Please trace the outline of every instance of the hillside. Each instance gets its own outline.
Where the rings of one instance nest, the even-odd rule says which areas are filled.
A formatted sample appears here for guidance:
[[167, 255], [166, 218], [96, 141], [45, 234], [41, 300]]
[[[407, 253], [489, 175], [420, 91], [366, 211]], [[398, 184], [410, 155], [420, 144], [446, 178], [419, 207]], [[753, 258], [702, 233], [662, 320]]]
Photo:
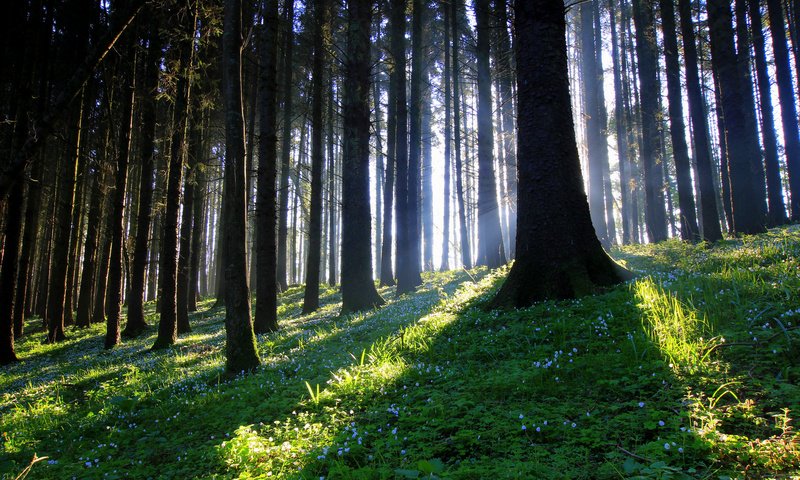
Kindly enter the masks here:
[[[676, 242], [616, 249], [612, 255], [639, 274], [638, 279], [609, 291], [574, 301], [542, 303], [526, 310], [485, 312], [481, 305], [498, 286], [505, 271], [475, 270], [428, 274], [417, 293], [396, 298], [388, 288], [380, 291], [389, 304], [371, 314], [338, 317], [338, 291], [323, 286], [321, 311], [301, 316], [302, 288], [293, 288], [281, 295], [281, 332], [257, 338], [263, 365], [253, 374], [225, 378], [223, 310], [209, 310], [210, 299], [191, 320], [193, 331], [167, 351], [150, 352], [155, 332], [106, 352], [103, 348], [103, 325], [68, 330], [68, 342], [44, 344], [40, 320], [30, 320], [16, 350], [24, 362], [0, 369], [0, 477], [14, 479], [36, 455], [48, 458], [32, 466], [28, 478], [423, 478], [783, 478], [800, 475], [800, 438], [793, 424], [800, 407], [800, 229], [793, 227], [710, 246]], [[149, 324], [157, 322], [150, 305]]]

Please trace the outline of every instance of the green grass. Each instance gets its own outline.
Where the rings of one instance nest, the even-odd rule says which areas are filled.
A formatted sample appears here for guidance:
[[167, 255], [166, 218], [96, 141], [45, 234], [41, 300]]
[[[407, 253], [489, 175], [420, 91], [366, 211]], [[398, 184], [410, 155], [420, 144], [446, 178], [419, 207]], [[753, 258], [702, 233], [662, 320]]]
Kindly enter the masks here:
[[102, 348], [102, 326], [68, 331], [68, 342], [47, 345], [36, 319], [16, 346], [24, 362], [0, 370], [0, 478], [15, 478], [36, 455], [49, 457], [31, 467], [28, 478], [321, 478], [331, 479], [414, 478], [785, 478], [800, 475], [800, 438], [793, 427], [800, 405], [800, 334], [800, 229], [790, 228], [709, 246], [677, 243], [619, 248], [612, 254], [640, 274], [637, 279], [604, 293], [567, 302], [544, 302], [528, 309], [487, 313], [481, 306], [499, 286], [506, 270], [430, 273], [417, 293], [397, 298], [388, 290], [381, 291], [389, 305], [366, 314], [338, 317], [340, 297], [336, 289], [322, 289], [322, 309], [313, 315], [301, 315], [302, 288], [293, 288], [281, 296], [281, 332], [257, 338], [264, 365], [255, 373], [228, 379], [224, 373], [224, 312], [205, 302], [192, 318], [193, 332], [168, 351], [149, 352], [155, 333], [106, 353]]

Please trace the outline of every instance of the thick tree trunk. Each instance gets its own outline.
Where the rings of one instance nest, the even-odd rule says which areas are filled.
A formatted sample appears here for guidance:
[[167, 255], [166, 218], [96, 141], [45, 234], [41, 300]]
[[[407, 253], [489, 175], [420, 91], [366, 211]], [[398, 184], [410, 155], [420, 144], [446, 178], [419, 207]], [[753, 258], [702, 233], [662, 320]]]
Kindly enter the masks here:
[[792, 221], [800, 221], [800, 130], [798, 126], [795, 91], [793, 89], [791, 70], [786, 39], [786, 26], [780, 0], [768, 0], [767, 4], [769, 16], [778, 88], [785, 145], [786, 162], [789, 181], [791, 216]]
[[347, 7], [347, 38], [343, 68], [344, 72], [343, 111], [343, 167], [342, 178], [343, 184], [342, 243], [348, 247], [342, 250], [342, 271], [341, 284], [343, 313], [367, 310], [380, 306], [385, 302], [377, 292], [371, 274], [369, 179], [369, 158], [370, 112], [368, 100], [371, 74], [370, 37], [373, 4], [372, 0], [349, 0]]
[[727, 147], [733, 221], [733, 232], [739, 234], [753, 234], [765, 231], [765, 221], [759, 188], [757, 187], [759, 172], [754, 169], [754, 163], [751, 159], [760, 158], [758, 143], [746, 120], [753, 112], [746, 111], [744, 89], [751, 87], [743, 82], [735, 50], [730, 3], [722, 0], [708, 0], [708, 10], [711, 50], [714, 73], [719, 82], [721, 97], [720, 107], [724, 116], [724, 131]]
[[241, 63], [241, 0], [225, 0], [222, 45], [222, 71], [223, 75], [222, 90], [224, 103], [226, 140], [224, 181], [227, 200], [224, 231], [225, 239], [225, 287], [226, 369], [229, 374], [254, 370], [260, 364], [251, 317], [249, 288], [247, 282], [246, 241], [246, 205], [245, 136], [242, 107]]
[[15, 305], [15, 284], [18, 268], [18, 257], [22, 225], [22, 206], [24, 199], [24, 182], [18, 182], [12, 187], [8, 200], [16, 208], [10, 208], [6, 218], [5, 228], [0, 275], [0, 365], [4, 365], [18, 361], [15, 351], [14, 338], [13, 313], [15, 309], [22, 309], [23, 305]]
[[549, 0], [516, 0], [515, 23], [517, 38], [516, 56], [518, 73], [518, 132], [531, 132], [518, 136], [519, 208], [516, 260], [505, 283], [491, 303], [492, 307], [523, 307], [545, 298], [567, 298], [591, 292], [598, 286], [608, 286], [620, 282], [626, 275], [606, 254], [594, 232], [582, 181], [570, 102], [566, 50], [566, 28], [563, 4]]
[[748, 0], [749, 12], [755, 57], [756, 73], [759, 93], [761, 120], [760, 128], [764, 152], [764, 158], [768, 197], [768, 226], [775, 226], [787, 223], [787, 218], [779, 167], [777, 141], [774, 124], [774, 114], [772, 102], [771, 89], [766, 53], [766, 48], [762, 25], [762, 17], [758, 0]]
[[491, 28], [490, 23], [490, 7], [489, 0], [476, 0], [477, 39], [478, 97], [477, 119], [478, 123], [478, 198], [479, 248], [478, 263], [493, 268], [497, 268], [506, 263], [497, 196], [497, 189], [494, 168], [494, 137], [492, 121], [492, 104], [491, 77], [489, 65]]
[[641, 156], [644, 173], [645, 195], [645, 219], [649, 240], [654, 243], [668, 239], [666, 213], [664, 202], [663, 165], [659, 145], [660, 136], [658, 99], [660, 88], [657, 76], [658, 61], [654, 18], [652, 5], [644, 0], [633, 0], [634, 21], [636, 28], [636, 47], [638, 59], [641, 104], [642, 137]]
[[260, 117], [258, 175], [256, 206], [257, 221], [256, 226], [256, 252], [257, 260], [256, 307], [254, 323], [254, 333], [266, 333], [278, 330], [277, 311], [277, 300], [278, 286], [277, 281], [276, 206], [277, 142], [277, 40], [278, 12], [277, 0], [268, 0], [265, 21], [260, 44], [261, 49], [259, 67], [259, 97], [258, 108]]
[[691, 175], [691, 166], [685, 136], [685, 125], [684, 121], [678, 48], [673, 0], [660, 0], [660, 7], [662, 19], [662, 30], [664, 37], [664, 52], [668, 92], [668, 103], [671, 139], [676, 170], [680, 214], [681, 236], [682, 240], [696, 241], [700, 239], [699, 228], [697, 222]]

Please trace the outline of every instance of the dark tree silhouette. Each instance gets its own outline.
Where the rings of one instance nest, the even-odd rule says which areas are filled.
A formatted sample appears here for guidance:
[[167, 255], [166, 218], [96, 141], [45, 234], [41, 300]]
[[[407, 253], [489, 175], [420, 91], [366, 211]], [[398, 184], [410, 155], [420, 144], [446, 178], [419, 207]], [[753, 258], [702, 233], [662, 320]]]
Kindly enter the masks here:
[[225, 290], [226, 370], [232, 374], [255, 369], [260, 364], [251, 317], [249, 288], [247, 282], [246, 235], [246, 208], [245, 137], [242, 103], [241, 60], [242, 37], [241, 32], [242, 12], [240, 0], [225, 0], [222, 42], [222, 70], [223, 76], [222, 89], [225, 117], [225, 164], [224, 169], [225, 195], [227, 200], [224, 231], [226, 252], [223, 257], [226, 263], [224, 268], [226, 285]]
[[584, 191], [575, 137], [570, 98], [566, 50], [566, 23], [563, 3], [549, 0], [515, 0], [516, 60], [518, 74], [517, 85], [519, 102], [517, 108], [519, 204], [516, 260], [505, 282], [491, 303], [492, 307], [522, 307], [546, 298], [567, 298], [591, 292], [597, 287], [616, 284], [627, 277], [627, 272], [619, 267], [607, 256], [593, 229], [586, 195]]
[[342, 230], [342, 243], [348, 247], [342, 249], [341, 270], [342, 313], [366, 310], [380, 306], [385, 302], [378, 293], [372, 280], [372, 270], [370, 236], [369, 171], [369, 150], [370, 120], [369, 97], [371, 69], [370, 42], [370, 30], [372, 22], [373, 0], [348, 0], [347, 5], [346, 43], [343, 64], [344, 78], [342, 102], [343, 115]]

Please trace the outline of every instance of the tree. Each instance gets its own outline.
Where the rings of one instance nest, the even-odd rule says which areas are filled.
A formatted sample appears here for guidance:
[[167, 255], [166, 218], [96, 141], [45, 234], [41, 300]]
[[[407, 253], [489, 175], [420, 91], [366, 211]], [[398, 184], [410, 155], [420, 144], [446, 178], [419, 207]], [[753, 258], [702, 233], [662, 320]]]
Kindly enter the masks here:
[[601, 78], [596, 61], [594, 37], [594, 23], [592, 2], [586, 2], [580, 5], [580, 38], [583, 97], [583, 105], [587, 140], [589, 181], [588, 188], [589, 205], [593, 224], [596, 232], [602, 243], [610, 246], [610, 241], [605, 214], [605, 200], [603, 174], [603, 156], [607, 157], [607, 142], [603, 134], [604, 125], [601, 125], [601, 116], [600, 109], [605, 107], [599, 103], [598, 90], [602, 88]]
[[[508, 16], [506, 0], [495, 0], [495, 8], [498, 25], [497, 32], [497, 39], [498, 51], [496, 55], [497, 60], [498, 92], [501, 103], [502, 135], [503, 143], [502, 148], [504, 155], [506, 174], [506, 186], [508, 209], [508, 233], [509, 247], [508, 256], [513, 257], [515, 249], [516, 227], [517, 182], [516, 173], [516, 154], [514, 140], [514, 96], [512, 88], [514, 77], [511, 62], [512, 52], [508, 29]], [[445, 49], [449, 49], [446, 41]], [[444, 23], [449, 23], [446, 18]], [[448, 70], [446, 65], [444, 70]]]
[[246, 191], [244, 125], [242, 105], [241, 60], [242, 37], [241, 32], [241, 0], [225, 0], [222, 42], [222, 69], [223, 77], [222, 88], [225, 118], [225, 156], [224, 175], [225, 189], [224, 194], [227, 198], [224, 234], [226, 251], [223, 257], [225, 261], [225, 289], [226, 371], [231, 374], [254, 370], [260, 364], [251, 317], [249, 288], [247, 283], [246, 234]]
[[773, 226], [785, 224], [787, 219], [779, 167], [777, 140], [774, 124], [774, 113], [772, 104], [771, 87], [768, 71], [765, 40], [762, 28], [762, 18], [758, 0], [748, 0], [749, 14], [751, 21], [752, 38], [755, 54], [756, 73], [760, 104], [762, 142], [764, 150], [764, 159], [768, 196], [768, 225]]
[[443, 222], [443, 235], [441, 269], [443, 271], [449, 270], [450, 223], [451, 223], [450, 215], [451, 193], [450, 187], [451, 181], [451, 144], [452, 132], [451, 107], [452, 103], [451, 82], [451, 60], [450, 55], [451, 33], [450, 18], [451, 10], [450, 5], [442, 2], [442, 12], [444, 27], [444, 61], [443, 70], [445, 122], [444, 127], [444, 195]]
[[146, 330], [147, 324], [144, 319], [143, 306], [145, 291], [145, 276], [147, 267], [148, 243], [151, 226], [151, 220], [153, 193], [153, 176], [155, 165], [156, 94], [158, 86], [162, 49], [158, 17], [153, 15], [150, 22], [147, 53], [145, 66], [143, 94], [139, 101], [141, 124], [137, 129], [140, 133], [138, 156], [140, 164], [140, 178], [138, 208], [136, 215], [137, 228], [131, 265], [130, 286], [128, 300], [127, 323], [122, 335], [129, 338], [136, 337]]
[[795, 221], [800, 221], [800, 131], [797, 120], [796, 97], [793, 91], [791, 73], [786, 36], [786, 27], [780, 0], [767, 0], [767, 7], [769, 16], [778, 88], [785, 147], [786, 162], [789, 180], [791, 219]]
[[748, 127], [746, 119], [749, 113], [744, 110], [743, 90], [751, 86], [743, 84], [734, 46], [734, 36], [731, 24], [732, 16], [729, 2], [720, 0], [709, 0], [707, 4], [708, 9], [711, 53], [715, 77], [719, 85], [721, 97], [720, 107], [724, 118], [724, 133], [727, 146], [728, 174], [730, 181], [733, 222], [732, 232], [739, 234], [753, 234], [765, 231], [764, 207], [760, 205], [756, 179], [760, 172], [754, 170], [753, 158], [760, 158], [757, 141]]
[[277, 279], [279, 287], [282, 291], [288, 287], [286, 270], [287, 260], [288, 212], [289, 188], [289, 178], [291, 158], [291, 140], [293, 107], [292, 102], [293, 55], [294, 37], [293, 27], [294, 23], [294, 0], [285, 0], [284, 7], [286, 19], [284, 23], [286, 25], [284, 55], [283, 82], [283, 94], [284, 102], [282, 107], [283, 115], [283, 126], [281, 150], [281, 163], [278, 210], [277, 271]]
[[324, 124], [323, 120], [324, 88], [325, 84], [324, 73], [324, 63], [326, 58], [327, 12], [328, 7], [326, 0], [315, 0], [313, 10], [313, 57], [312, 74], [313, 80], [312, 97], [311, 181], [310, 204], [310, 213], [308, 231], [308, 249], [305, 287], [303, 309], [303, 313], [310, 313], [319, 308], [320, 265], [322, 245], [321, 241], [322, 229], [322, 174], [324, 160], [323, 143], [323, 134]]
[[167, 181], [166, 202], [163, 218], [159, 273], [160, 292], [159, 303], [160, 315], [157, 339], [153, 345], [154, 349], [165, 348], [175, 343], [177, 336], [177, 302], [178, 242], [179, 238], [178, 219], [182, 197], [181, 188], [183, 181], [184, 159], [186, 155], [189, 109], [191, 94], [191, 75], [194, 53], [194, 36], [196, 25], [196, 6], [189, 6], [181, 29], [183, 36], [180, 42], [180, 54], [178, 68], [178, 80], [176, 86], [176, 97], [173, 113]]
[[277, 256], [276, 233], [277, 220], [276, 213], [277, 137], [277, 49], [278, 8], [277, 0], [266, 0], [265, 22], [260, 39], [261, 55], [259, 66], [259, 107], [260, 117], [258, 175], [256, 206], [257, 219], [256, 228], [256, 254], [257, 258], [256, 309], [254, 327], [255, 333], [265, 333], [278, 330], [277, 313], [277, 295], [279, 286], [277, 279]]
[[717, 207], [717, 195], [714, 185], [708, 122], [701, 88], [694, 28], [691, 11], [691, 0], [679, 0], [680, 25], [683, 43], [686, 73], [686, 89], [692, 127], [693, 149], [697, 166], [697, 189], [699, 193], [700, 231], [703, 239], [712, 242], [722, 239], [719, 215]]
[[681, 87], [680, 70], [674, 8], [673, 0], [660, 0], [660, 7], [662, 18], [662, 30], [664, 37], [664, 52], [668, 92], [668, 106], [670, 125], [670, 131], [677, 178], [678, 196], [680, 211], [681, 237], [683, 240], [696, 241], [700, 239], [699, 228], [697, 222], [691, 176], [691, 166], [686, 142]]
[[523, 307], [545, 298], [568, 298], [587, 293], [597, 287], [614, 285], [629, 276], [607, 256], [594, 231], [582, 182], [570, 100], [566, 48], [566, 24], [563, 3], [546, 0], [515, 0], [515, 18], [518, 103], [517, 109], [519, 202], [516, 260], [505, 282], [490, 305], [494, 307]]
[[[132, 58], [123, 58], [121, 62], [123, 75], [125, 79], [122, 86], [122, 109], [121, 124], [119, 128], [118, 153], [116, 165], [115, 184], [110, 215], [112, 224], [111, 237], [111, 248], [109, 264], [108, 293], [108, 299], [106, 306], [107, 327], [104, 346], [107, 350], [120, 343], [120, 321], [122, 302], [123, 273], [122, 268], [124, 233], [124, 212], [132, 127], [135, 85], [135, 64]], [[121, 49], [122, 56], [132, 43], [132, 39], [128, 38], [125, 47]]]
[[461, 73], [459, 59], [460, 41], [459, 43], [458, 10], [462, 0], [453, 0], [450, 2], [451, 10], [452, 58], [453, 76], [453, 104], [454, 142], [455, 152], [454, 164], [456, 179], [456, 190], [458, 214], [460, 229], [461, 253], [462, 266], [467, 269], [472, 268], [470, 245], [466, 219], [466, 210], [464, 190], [461, 151], [461, 132], [460, 127], [461, 117], [459, 97], [460, 93], [460, 79]]
[[342, 250], [341, 269], [342, 313], [361, 311], [377, 307], [385, 303], [377, 291], [372, 280], [370, 237], [369, 172], [369, 149], [370, 121], [369, 96], [371, 71], [370, 40], [370, 29], [372, 22], [373, 0], [347, 0], [346, 44], [343, 63], [344, 78], [342, 102], [343, 116], [342, 231], [342, 243], [348, 247]]
[[491, 77], [489, 65], [491, 28], [490, 27], [490, 7], [489, 0], [476, 0], [475, 9], [477, 24], [478, 104], [478, 221], [479, 225], [478, 262], [491, 268], [496, 268], [506, 263], [497, 197], [497, 191], [493, 161], [494, 138], [492, 120], [492, 106]]
[[636, 47], [639, 71], [642, 132], [641, 157], [644, 172], [645, 196], [645, 221], [650, 241], [657, 242], [668, 239], [663, 182], [663, 159], [660, 152], [660, 130], [658, 97], [660, 90], [657, 74], [658, 63], [654, 15], [651, 3], [644, 0], [633, 0], [634, 21], [636, 28]]

